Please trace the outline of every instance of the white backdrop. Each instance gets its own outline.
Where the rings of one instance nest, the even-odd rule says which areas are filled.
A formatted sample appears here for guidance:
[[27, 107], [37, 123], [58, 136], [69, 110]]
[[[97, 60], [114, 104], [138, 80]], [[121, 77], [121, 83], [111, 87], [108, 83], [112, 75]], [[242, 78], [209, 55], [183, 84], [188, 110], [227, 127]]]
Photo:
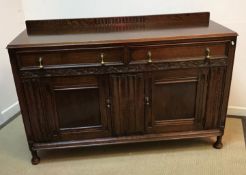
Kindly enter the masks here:
[[21, 31], [24, 29], [24, 15], [21, 7], [21, 0], [1, 0], [0, 7], [0, 19], [1, 23], [0, 30], [0, 124], [5, 121], [11, 116], [15, 114], [19, 109], [12, 73], [10, 66], [8, 55], [6, 48], [7, 44]]

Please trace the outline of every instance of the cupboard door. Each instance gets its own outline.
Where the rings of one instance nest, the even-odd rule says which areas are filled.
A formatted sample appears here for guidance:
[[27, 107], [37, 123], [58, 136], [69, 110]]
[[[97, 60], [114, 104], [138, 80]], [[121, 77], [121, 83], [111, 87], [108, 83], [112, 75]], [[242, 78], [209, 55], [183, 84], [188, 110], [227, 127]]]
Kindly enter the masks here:
[[56, 117], [58, 124], [59, 135], [63, 139], [82, 139], [104, 137], [111, 135], [110, 130], [110, 121], [109, 112], [107, 109], [107, 101], [109, 96], [108, 87], [108, 82], [106, 77], [102, 76], [85, 76], [81, 77], [54, 78], [51, 81], [51, 92], [56, 111]]
[[108, 83], [107, 78], [100, 76], [80, 76], [76, 77], [64, 77], [44, 78], [40, 80], [39, 94], [41, 98], [37, 99], [41, 105], [40, 111], [38, 112], [40, 116], [34, 117], [34, 123], [40, 123], [40, 126], [47, 126], [46, 136], [39, 141], [44, 141], [47, 139], [55, 141], [67, 140], [88, 139], [102, 137], [106, 137], [111, 135], [110, 129], [111, 123], [108, 109], [107, 108], [107, 102], [109, 94]]
[[182, 70], [172, 70], [155, 72], [151, 73], [146, 76], [146, 96], [147, 102], [144, 104], [147, 106], [145, 111], [147, 119], [146, 122], [147, 128], [147, 132], [152, 132], [157, 133], [164, 132], [196, 130], [200, 130], [203, 128], [205, 111], [206, 96], [207, 90], [208, 69], [186, 69]]
[[139, 73], [140, 74], [133, 74], [111, 75], [110, 78], [110, 90], [112, 102], [112, 124], [113, 132], [115, 136], [129, 135], [140, 134], [144, 132], [144, 78], [143, 74]]

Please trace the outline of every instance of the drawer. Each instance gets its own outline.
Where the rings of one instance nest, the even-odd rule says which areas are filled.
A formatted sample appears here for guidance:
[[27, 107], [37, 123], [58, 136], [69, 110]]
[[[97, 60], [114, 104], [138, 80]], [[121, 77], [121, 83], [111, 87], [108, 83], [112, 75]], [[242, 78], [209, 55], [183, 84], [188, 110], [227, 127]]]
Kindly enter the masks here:
[[194, 59], [205, 59], [207, 52], [206, 50], [209, 49], [211, 59], [216, 58], [226, 57], [228, 53], [227, 52], [227, 43], [225, 42], [217, 42], [213, 43], [196, 43], [165, 45], [154, 45], [136, 46], [132, 46], [128, 49], [130, 49], [130, 62], [147, 62], [150, 60], [154, 62], [169, 61], [174, 61]]
[[116, 48], [110, 48], [84, 49], [62, 50], [45, 51], [35, 52], [25, 52], [19, 53], [19, 55], [18, 64], [20, 68], [25, 68], [30, 67], [34, 68], [47, 67], [52, 67], [61, 65], [66, 66], [75, 66], [80, 64], [89, 65], [97, 65], [99, 66], [103, 64], [107, 65], [108, 64], [117, 64], [117, 63], [121, 64], [123, 63], [124, 55], [124, 48], [122, 47], [118, 47]]

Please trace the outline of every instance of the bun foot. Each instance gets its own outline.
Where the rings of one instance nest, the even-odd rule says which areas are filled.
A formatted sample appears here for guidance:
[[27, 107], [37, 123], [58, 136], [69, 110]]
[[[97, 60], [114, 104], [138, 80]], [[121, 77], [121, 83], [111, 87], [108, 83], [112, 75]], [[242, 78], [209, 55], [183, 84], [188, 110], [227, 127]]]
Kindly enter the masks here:
[[31, 160], [32, 164], [35, 165], [39, 164], [40, 162], [40, 158], [38, 157], [33, 157]]
[[218, 140], [214, 143], [213, 147], [217, 149], [221, 149], [223, 147], [222, 140], [222, 136], [218, 136], [217, 139]]
[[32, 155], [31, 163], [34, 165], [36, 165], [40, 163], [40, 158], [38, 156], [37, 151], [31, 151]]

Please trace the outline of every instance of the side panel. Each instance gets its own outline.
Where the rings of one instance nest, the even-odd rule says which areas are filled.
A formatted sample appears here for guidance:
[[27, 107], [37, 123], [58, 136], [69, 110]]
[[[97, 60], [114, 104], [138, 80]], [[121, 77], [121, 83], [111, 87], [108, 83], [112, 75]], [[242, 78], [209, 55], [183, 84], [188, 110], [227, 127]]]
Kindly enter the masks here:
[[215, 67], [210, 69], [208, 85], [208, 93], [207, 98], [206, 113], [204, 127], [204, 129], [212, 129], [219, 128], [219, 122], [222, 116], [221, 117], [221, 112], [223, 100], [223, 91], [225, 79], [225, 72], [226, 68], [224, 67]]

